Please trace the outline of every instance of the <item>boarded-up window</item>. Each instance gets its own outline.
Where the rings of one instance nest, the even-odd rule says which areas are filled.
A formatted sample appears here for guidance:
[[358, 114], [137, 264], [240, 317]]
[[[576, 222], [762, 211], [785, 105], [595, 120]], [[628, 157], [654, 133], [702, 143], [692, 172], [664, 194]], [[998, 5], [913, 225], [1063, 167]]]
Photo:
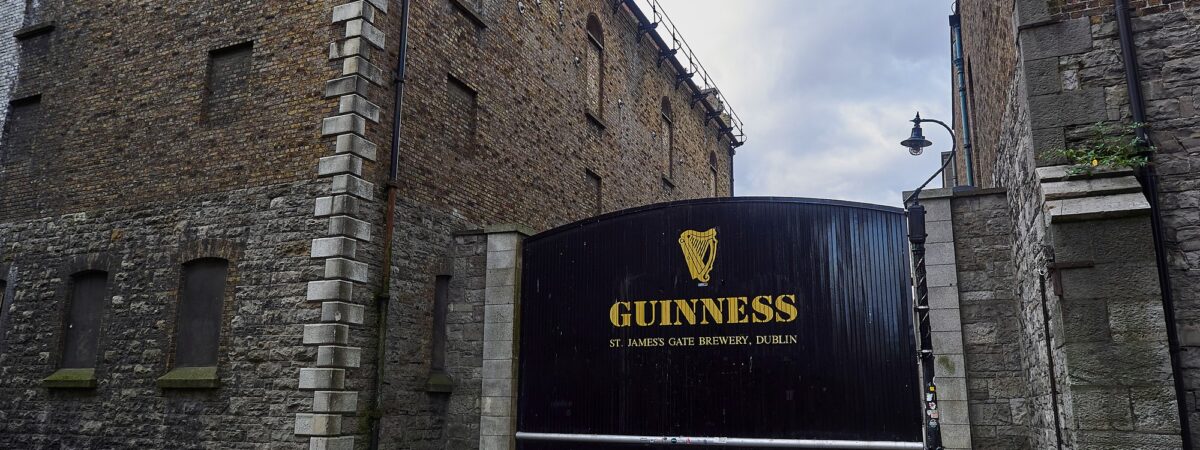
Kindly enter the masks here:
[[602, 180], [600, 176], [591, 170], [587, 170], [586, 172], [588, 184], [591, 191], [590, 194], [592, 202], [589, 213], [596, 215], [600, 214], [603, 210], [602, 201]]
[[598, 19], [595, 15], [589, 15], [587, 23], [587, 39], [585, 60], [587, 109], [598, 118], [602, 117], [603, 91], [603, 65], [604, 61], [603, 52], [603, 32]]
[[218, 124], [227, 123], [237, 118], [239, 112], [248, 101], [250, 96], [250, 73], [252, 58], [252, 43], [249, 42], [211, 51], [209, 55], [204, 116], [208, 122]]
[[216, 258], [205, 258], [192, 261], [183, 266], [183, 276], [177, 322], [175, 347], [175, 367], [200, 367], [217, 366], [218, 346], [228, 270], [228, 261]]
[[42, 119], [41, 96], [36, 95], [12, 101], [9, 105], [8, 117], [5, 122], [3, 139], [0, 143], [0, 164], [28, 158], [32, 153], [36, 142]]
[[446, 326], [449, 297], [449, 290], [450, 276], [437, 276], [435, 282], [433, 317], [432, 350], [431, 367], [434, 371], [441, 371], [445, 369], [446, 347]]
[[478, 114], [477, 93], [462, 81], [450, 75], [447, 79], [447, 98], [448, 112], [446, 136], [449, 140], [450, 148], [456, 150], [465, 155], [473, 155], [475, 151]]
[[660, 139], [659, 146], [662, 156], [665, 160], [665, 167], [664, 172], [668, 178], [673, 178], [674, 170], [674, 154], [673, 150], [674, 136], [673, 118], [670, 101], [665, 96], [662, 100], [660, 119]]
[[107, 272], [99, 271], [87, 271], [72, 275], [70, 282], [70, 294], [66, 317], [63, 341], [62, 368], [94, 368], [97, 356], [101, 314], [106, 293]]

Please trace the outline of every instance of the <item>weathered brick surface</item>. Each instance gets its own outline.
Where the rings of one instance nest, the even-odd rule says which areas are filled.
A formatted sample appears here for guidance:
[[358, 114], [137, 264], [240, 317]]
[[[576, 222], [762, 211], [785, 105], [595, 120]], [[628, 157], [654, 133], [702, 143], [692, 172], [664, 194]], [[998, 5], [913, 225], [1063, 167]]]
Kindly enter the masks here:
[[0, 4], [0, 140], [3, 140], [4, 126], [8, 113], [10, 94], [16, 83], [20, 60], [19, 56], [20, 44], [12, 34], [23, 26], [26, 6], [26, 2], [18, 1], [10, 1]]
[[[597, 207], [587, 171], [601, 176], [601, 210], [709, 195], [710, 159], [715, 157], [720, 195], [730, 192], [730, 152], [699, 105], [689, 108], [692, 92], [673, 87], [674, 72], [654, 64], [657, 51], [648, 39], [635, 41], [636, 20], [602, 0], [571, 4], [471, 1], [487, 26], [481, 29], [449, 2], [413, 1], [393, 261], [384, 264], [381, 251], [392, 104], [391, 71], [397, 56], [400, 4], [392, 2], [388, 13], [370, 9], [368, 22], [331, 23], [334, 7], [347, 1], [177, 2], [117, 6], [90, 2], [47, 2], [25, 24], [55, 21], [56, 29], [10, 57], [21, 64], [0, 64], [0, 71], [20, 67], [10, 99], [40, 94], [40, 123], [23, 137], [0, 142], [0, 153], [28, 145], [28, 165], [8, 164], [0, 156], [0, 267], [12, 298], [0, 330], [0, 448], [304, 448], [309, 441], [295, 432], [352, 435], [364, 446], [377, 366], [376, 293], [391, 293], [382, 405], [384, 448], [471, 448], [479, 444], [483, 280], [480, 238], [462, 233], [501, 223], [521, 223], [540, 230], [593, 215]], [[233, 253], [219, 368], [221, 388], [192, 392], [158, 389], [154, 380], [170, 368], [179, 265], [214, 240]], [[301, 368], [316, 368], [318, 347], [302, 345], [304, 325], [328, 323], [319, 301], [305, 301], [309, 282], [326, 279], [326, 260], [314, 258], [312, 240], [345, 234], [360, 241], [353, 247], [314, 255], [352, 260], [358, 282], [349, 299], [337, 290], [325, 294], [366, 306], [361, 326], [349, 326], [346, 346], [362, 348], [360, 363], [345, 370], [345, 391], [357, 392], [357, 411], [340, 419], [342, 429], [317, 429], [312, 392], [300, 390]], [[72, 393], [38, 387], [38, 382], [56, 368], [65, 280], [87, 255], [107, 262], [113, 281], [103, 320], [95, 391]], [[451, 394], [427, 394], [434, 278], [446, 270], [452, 268], [446, 368], [456, 383]], [[600, 127], [584, 116], [583, 24], [593, 12], [605, 27], [605, 93]], [[676, 165], [670, 182], [658, 134], [662, 97], [674, 104]], [[253, 50], [217, 64], [210, 61], [210, 52], [250, 41]], [[343, 116], [355, 135], [322, 136], [324, 118]], [[342, 188], [360, 199], [315, 205], [314, 200]], [[318, 160], [347, 152], [364, 157], [363, 161]], [[330, 85], [348, 69], [365, 77]], [[392, 286], [380, 290], [383, 270], [391, 270]]]

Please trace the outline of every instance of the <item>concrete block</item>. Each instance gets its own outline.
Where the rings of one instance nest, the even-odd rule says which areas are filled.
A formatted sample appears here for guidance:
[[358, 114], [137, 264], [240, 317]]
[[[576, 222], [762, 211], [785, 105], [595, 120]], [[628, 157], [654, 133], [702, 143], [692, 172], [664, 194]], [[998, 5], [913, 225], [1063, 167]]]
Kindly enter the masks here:
[[390, 0], [365, 0], [377, 9], [381, 13], [387, 14], [388, 10], [388, 5]]
[[949, 198], [937, 198], [939, 199], [922, 200], [921, 203], [926, 209], [926, 222], [941, 221], [951, 221], [952, 215], [951, 207]]
[[943, 352], [935, 347], [935, 353], [936, 375], [938, 379], [947, 378], [964, 378], [966, 371], [964, 356], [961, 354], [947, 354]]
[[333, 7], [332, 23], [337, 23], [357, 19], [362, 19], [374, 23], [375, 21], [375, 8], [363, 0], [358, 0]]
[[343, 75], [347, 76], [352, 75], [358, 75], [379, 86], [384, 86], [388, 80], [384, 77], [384, 71], [364, 58], [357, 56], [354, 56], [343, 59]]
[[306, 300], [311, 301], [342, 300], [351, 300], [353, 291], [353, 283], [347, 281], [337, 280], [320, 280], [318, 281], [312, 281], [308, 283]]
[[333, 42], [330, 45], [329, 60], [335, 60], [357, 56], [369, 60], [372, 47], [370, 44], [364, 42], [362, 38], [356, 37]]
[[1140, 193], [1142, 188], [1136, 178], [1132, 176], [1114, 178], [1092, 178], [1047, 182], [1042, 183], [1042, 193], [1045, 200], [1056, 200], [1070, 198], [1131, 193]]
[[927, 243], [925, 247], [926, 252], [925, 259], [927, 265], [950, 265], [955, 264], [955, 251], [953, 242], [945, 242], [941, 243]]
[[345, 114], [323, 119], [322, 124], [322, 135], [326, 136], [342, 134], [346, 133], [365, 134], [365, 129], [366, 123], [363, 117], [353, 114]]
[[953, 227], [952, 222], [948, 220], [942, 221], [926, 221], [926, 230], [927, 236], [926, 241], [927, 245], [937, 243], [948, 243], [953, 242]]
[[515, 287], [511, 286], [503, 286], [499, 287], [485, 287], [485, 305], [514, 304], [515, 294]]
[[356, 94], [351, 94], [340, 97], [339, 102], [339, 113], [352, 113], [360, 115], [373, 122], [378, 123], [380, 119], [381, 109], [379, 106], [372, 103], [365, 98]]
[[515, 251], [522, 239], [519, 233], [496, 233], [487, 235], [487, 251], [491, 252], [504, 251]]
[[1072, 19], [1024, 29], [1019, 31], [1018, 38], [1022, 55], [1022, 60], [1028, 61], [1074, 54], [1084, 53], [1092, 49], [1092, 39], [1089, 18]]
[[513, 375], [513, 360], [483, 360], [482, 377], [485, 379], [510, 379]]
[[1096, 123], [1108, 119], [1103, 88], [1087, 88], [1052, 94], [1033, 96], [1029, 99], [1030, 121], [1039, 128], [1053, 128], [1071, 125], [1083, 125]]
[[936, 309], [959, 308], [959, 294], [956, 286], [942, 286], [940, 287], [933, 287], [929, 288], [929, 305], [931, 309]]
[[963, 400], [939, 400], [938, 406], [940, 410], [941, 414], [942, 423], [949, 424], [969, 425], [969, 415], [967, 401]]
[[934, 352], [936, 355], [945, 354], [959, 354], [963, 353], [962, 335], [960, 331], [935, 331], [931, 333]]
[[968, 449], [972, 448], [970, 425], [946, 424], [942, 424], [942, 438], [943, 448], [948, 450], [955, 449]]
[[316, 366], [321, 367], [352, 368], [356, 368], [360, 367], [361, 361], [361, 349], [357, 347], [333, 346], [320, 346], [318, 350]]
[[356, 216], [359, 212], [359, 199], [346, 195], [319, 197], [315, 203], [314, 216], [321, 217], [335, 215]]
[[386, 38], [383, 32], [364, 19], [354, 19], [346, 22], [345, 38], [361, 37], [377, 48], [384, 49], [386, 44]]
[[1096, 197], [1074, 198], [1046, 201], [1045, 208], [1053, 223], [1086, 220], [1116, 218], [1147, 214], [1150, 208], [1144, 196], [1140, 193], [1130, 193]]
[[956, 267], [951, 264], [945, 264], [931, 265], [927, 263], [926, 272], [926, 282], [928, 287], [940, 287], [957, 286], [957, 276]]
[[329, 234], [337, 236], [346, 236], [366, 242], [371, 240], [371, 226], [367, 222], [347, 216], [334, 216], [330, 218]]
[[352, 153], [370, 161], [376, 161], [377, 145], [359, 136], [351, 134], [346, 135], [338, 135], [336, 143], [335, 152], [340, 154], [345, 153]]
[[511, 360], [513, 357], [513, 342], [509, 341], [489, 341], [485, 340], [483, 347], [483, 360]]
[[299, 389], [306, 390], [326, 390], [333, 389], [337, 390], [344, 389], [345, 373], [345, 369], [321, 368], [301, 368], [299, 378]]
[[505, 323], [510, 324], [514, 322], [514, 304], [499, 304], [497, 305], [485, 305], [485, 323]]
[[311, 253], [311, 257], [315, 258], [338, 257], [353, 258], [355, 255], [358, 241], [345, 237], [331, 237], [329, 238], [321, 238], [312, 240]]
[[330, 258], [325, 261], [325, 278], [344, 279], [366, 283], [369, 279], [369, 266], [365, 263], [343, 258]]
[[322, 177], [349, 174], [357, 176], [361, 176], [362, 168], [362, 159], [352, 154], [343, 154], [334, 156], [324, 157], [319, 159], [318, 170], [318, 176]]
[[960, 309], [932, 309], [929, 314], [931, 327], [932, 331], [961, 331], [962, 327], [960, 313]]
[[374, 189], [373, 183], [367, 181], [357, 176], [351, 175], [339, 175], [332, 177], [332, 193], [337, 194], [348, 194], [368, 201], [373, 199]]
[[296, 415], [295, 428], [295, 434], [302, 436], [334, 436], [341, 433], [342, 419], [341, 415], [319, 414], [300, 413]]
[[354, 413], [357, 409], [357, 405], [358, 393], [350, 391], [316, 391], [314, 394], [313, 411], [317, 413]]
[[325, 98], [330, 98], [350, 94], [367, 95], [369, 83], [365, 78], [355, 75], [338, 78], [326, 82], [325, 91]]
[[512, 438], [506, 435], [488, 436], [480, 436], [480, 441], [479, 450], [512, 450]]
[[312, 437], [310, 440], [309, 450], [354, 450], [354, 436], [343, 436], [339, 437]]
[[326, 302], [322, 304], [321, 319], [322, 322], [347, 324], [350, 325], [360, 325], [364, 323], [365, 313], [365, 306], [343, 302]]
[[512, 434], [512, 424], [513, 422], [511, 417], [501, 417], [483, 416], [480, 422], [480, 434], [483, 436], [508, 436]]
[[968, 394], [966, 380], [965, 378], [944, 378], [937, 375], [937, 382], [938, 396], [939, 400], [960, 400], [964, 401], [968, 400]]
[[491, 323], [484, 323], [484, 338], [485, 342], [490, 341], [513, 341], [513, 324]]
[[341, 324], [305, 324], [303, 332], [303, 345], [330, 345], [328, 344], [343, 345], [348, 342], [349, 329], [347, 325]]
[[1023, 66], [1029, 96], [1030, 95], [1041, 95], [1057, 93], [1062, 91], [1061, 74], [1059, 68], [1059, 58], [1053, 57], [1043, 59], [1024, 61]]
[[515, 278], [516, 274], [516, 268], [494, 269], [489, 268], [486, 272], [485, 286], [492, 287], [515, 286], [516, 282]]
[[481, 415], [485, 417], [512, 417], [513, 413], [511, 397], [481, 397]]
[[508, 251], [491, 251], [487, 252], [486, 264], [488, 269], [499, 269], [512, 268], [516, 267], [516, 259], [517, 255], [515, 250], [510, 250]]

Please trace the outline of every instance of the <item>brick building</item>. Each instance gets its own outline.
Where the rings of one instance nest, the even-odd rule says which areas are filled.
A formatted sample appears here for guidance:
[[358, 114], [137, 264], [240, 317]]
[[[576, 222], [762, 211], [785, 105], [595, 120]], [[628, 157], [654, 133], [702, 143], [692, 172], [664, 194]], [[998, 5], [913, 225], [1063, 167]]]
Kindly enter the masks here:
[[[951, 20], [954, 120], [960, 152], [946, 188], [921, 194], [930, 215], [929, 279], [946, 448], [1069, 448], [1082, 449], [1193, 448], [1200, 436], [1197, 391], [1200, 385], [1200, 278], [1196, 275], [1199, 186], [1196, 181], [1200, 98], [1200, 1], [959, 0]], [[1145, 126], [1121, 138], [1130, 143], [1140, 133], [1155, 149], [1146, 168], [1115, 167], [1076, 175], [1060, 150], [1087, 145], [1095, 123], [1108, 123], [1113, 131], [1139, 123]]]
[[732, 195], [732, 150], [742, 143], [741, 125], [685, 47], [634, 2], [447, 0], [342, 0], [122, 3], [12, 0], [0, 3], [0, 309], [0, 448], [363, 448], [377, 440], [379, 448], [505, 448], [511, 443], [514, 279], [521, 236], [607, 211], [668, 200]]

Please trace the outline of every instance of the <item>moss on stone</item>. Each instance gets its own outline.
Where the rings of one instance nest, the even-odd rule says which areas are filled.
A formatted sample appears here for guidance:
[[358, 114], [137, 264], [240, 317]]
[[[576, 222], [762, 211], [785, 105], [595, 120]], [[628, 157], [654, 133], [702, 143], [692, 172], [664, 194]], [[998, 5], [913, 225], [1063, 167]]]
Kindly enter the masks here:
[[91, 389], [96, 387], [95, 373], [95, 369], [91, 368], [65, 368], [59, 370], [47, 377], [43, 379], [41, 383], [43, 387], [61, 389]]
[[160, 388], [167, 389], [206, 389], [219, 387], [219, 380], [217, 376], [217, 369], [214, 365], [213, 367], [180, 367], [172, 370], [163, 376], [157, 379], [157, 383]]
[[426, 392], [443, 393], [449, 393], [453, 391], [454, 383], [450, 376], [441, 371], [435, 371], [429, 374], [426, 384]]

